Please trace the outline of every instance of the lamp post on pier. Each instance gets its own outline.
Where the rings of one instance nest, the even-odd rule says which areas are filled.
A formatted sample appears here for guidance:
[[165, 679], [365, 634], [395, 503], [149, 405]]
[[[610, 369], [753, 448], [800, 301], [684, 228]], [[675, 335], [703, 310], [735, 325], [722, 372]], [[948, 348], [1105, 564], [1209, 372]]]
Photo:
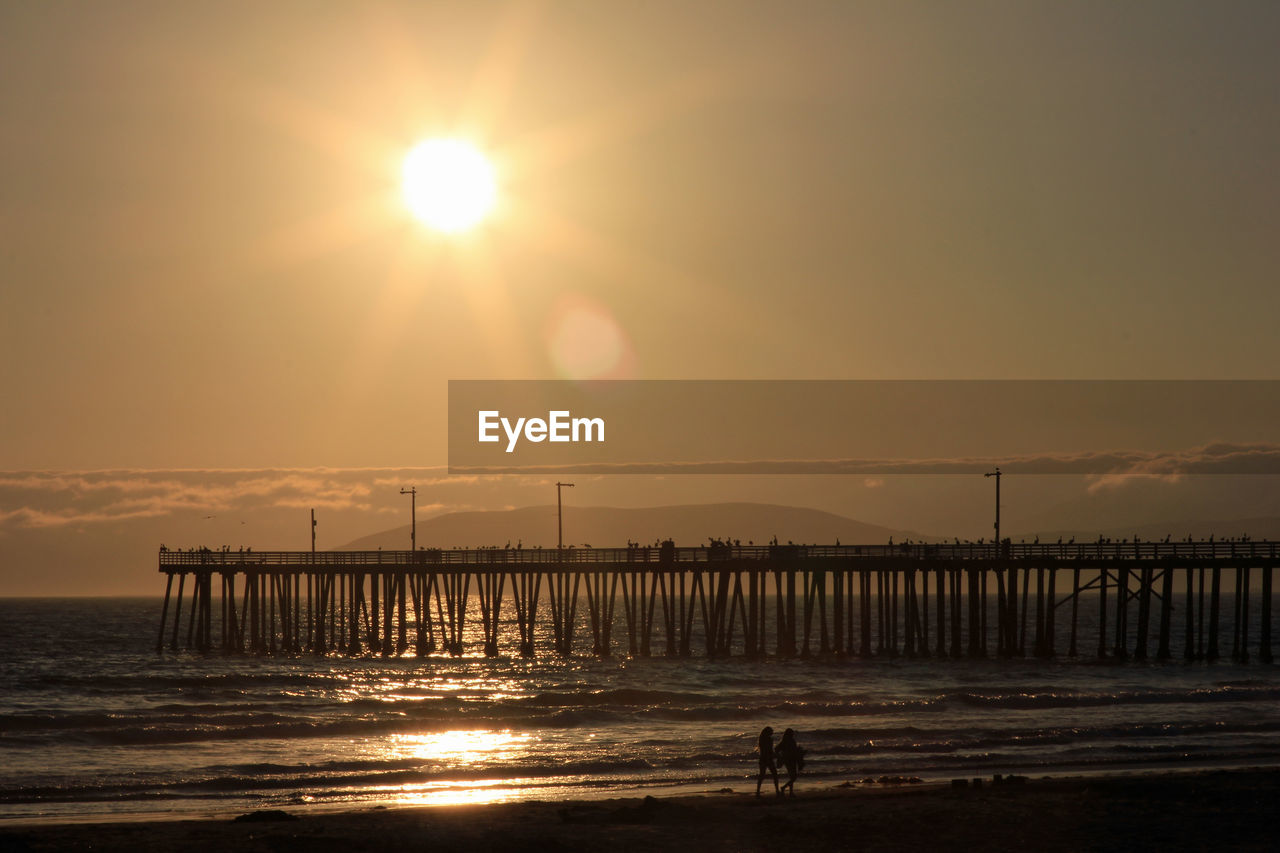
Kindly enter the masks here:
[[995, 510], [995, 518], [994, 525], [996, 544], [996, 552], [999, 556], [1002, 539], [1000, 533], [1000, 479], [1002, 475], [997, 465], [993, 472], [984, 473], [985, 478], [994, 477], [996, 481]]
[[557, 510], [558, 532], [558, 550], [563, 550], [562, 504], [561, 491], [563, 487], [574, 487], [574, 483], [566, 483], [556, 482], [557, 492]]
[[411, 498], [411, 561], [413, 558], [412, 554], [416, 554], [416, 486], [409, 489], [401, 488], [400, 493], [402, 495], [408, 494]]

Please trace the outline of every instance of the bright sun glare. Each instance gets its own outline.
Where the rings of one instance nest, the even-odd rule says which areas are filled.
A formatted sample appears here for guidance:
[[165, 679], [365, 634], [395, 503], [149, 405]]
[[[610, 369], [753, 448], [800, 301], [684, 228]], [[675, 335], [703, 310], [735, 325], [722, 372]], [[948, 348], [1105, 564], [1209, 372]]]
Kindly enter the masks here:
[[493, 167], [487, 158], [471, 144], [454, 139], [432, 139], [420, 143], [409, 152], [404, 161], [402, 173], [402, 188], [407, 205], [415, 217], [433, 229], [448, 233], [463, 231], [475, 225], [492, 209], [496, 195], [496, 181]]

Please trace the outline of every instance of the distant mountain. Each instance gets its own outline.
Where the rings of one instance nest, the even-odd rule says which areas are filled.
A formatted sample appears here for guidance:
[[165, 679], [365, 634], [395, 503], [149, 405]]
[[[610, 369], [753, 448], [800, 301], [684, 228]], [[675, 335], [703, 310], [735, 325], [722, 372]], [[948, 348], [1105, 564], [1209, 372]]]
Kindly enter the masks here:
[[1015, 486], [1006, 485], [1007, 507], [1006, 531], [1055, 532], [1059, 531], [1090, 532], [1094, 535], [1133, 537], [1135, 529], [1141, 538], [1161, 539], [1165, 537], [1236, 536], [1245, 533], [1255, 538], [1280, 533], [1275, 523], [1280, 517], [1280, 489], [1274, 476], [1191, 476], [1178, 481], [1165, 481], [1155, 478], [1135, 479], [1113, 488], [1093, 488], [1058, 502], [1040, 502], [1035, 510], [1016, 514], [1019, 502], [1015, 489], [1024, 487], [1014, 479]]
[[[649, 544], [661, 539], [673, 538], [677, 545], [693, 546], [706, 543], [709, 538], [731, 539], [762, 544], [776, 536], [780, 542], [831, 543], [878, 543], [908, 538], [926, 540], [920, 533], [868, 524], [817, 509], [753, 503], [720, 503], [640, 508], [596, 507], [564, 507], [564, 545], [625, 546], [628, 540]], [[496, 511], [451, 512], [418, 522], [417, 537], [418, 546], [442, 548], [513, 545], [555, 547], [557, 534], [556, 507], [551, 505]], [[411, 529], [406, 525], [360, 538], [342, 546], [341, 550], [408, 549]]]
[[1015, 541], [1037, 537], [1043, 542], [1074, 538], [1081, 541], [1095, 540], [1100, 536], [1115, 540], [1138, 538], [1149, 541], [1163, 540], [1167, 535], [1175, 541], [1184, 540], [1189, 536], [1195, 539], [1206, 539], [1212, 536], [1218, 539], [1237, 538], [1246, 535], [1255, 540], [1280, 540], [1280, 517], [1261, 517], [1257, 518], [1223, 521], [1202, 521], [1196, 520], [1140, 524], [1091, 530], [1075, 529], [1038, 531], [1031, 533], [1014, 533], [1011, 538]]

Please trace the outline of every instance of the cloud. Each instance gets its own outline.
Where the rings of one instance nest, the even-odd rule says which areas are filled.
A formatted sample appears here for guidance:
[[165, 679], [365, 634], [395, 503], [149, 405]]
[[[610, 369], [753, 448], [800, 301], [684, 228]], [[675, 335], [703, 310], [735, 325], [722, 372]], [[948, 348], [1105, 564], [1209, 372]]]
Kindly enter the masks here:
[[503, 505], [510, 503], [512, 486], [539, 495], [560, 475], [644, 474], [656, 479], [668, 475], [753, 474], [858, 475], [867, 489], [883, 487], [887, 476], [951, 474], [973, 476], [997, 467], [1011, 475], [1067, 474], [1087, 477], [1090, 494], [1117, 489], [1138, 481], [1177, 483], [1189, 475], [1280, 474], [1280, 444], [1215, 442], [1201, 446], [1168, 452], [1108, 451], [994, 457], [735, 461], [594, 465], [548, 471], [527, 467], [514, 474], [475, 472], [452, 476], [443, 468], [194, 469], [0, 472], [0, 531], [16, 528], [56, 528], [171, 516], [243, 516], [268, 510], [320, 509], [374, 515], [400, 515], [407, 510], [399, 488], [414, 484], [420, 489], [419, 513], [456, 511], [493, 504], [483, 499], [486, 493]]
[[[292, 509], [309, 508], [377, 513], [401, 510], [384, 484], [414, 481], [432, 487], [454, 487], [478, 481], [476, 477], [449, 478], [442, 469], [316, 469], [143, 470], [137, 469], [68, 472], [48, 471], [0, 472], [0, 525], [41, 528], [100, 523], [187, 513], [244, 513], [273, 508]], [[423, 503], [418, 507], [424, 511], [447, 508], [445, 503]]]

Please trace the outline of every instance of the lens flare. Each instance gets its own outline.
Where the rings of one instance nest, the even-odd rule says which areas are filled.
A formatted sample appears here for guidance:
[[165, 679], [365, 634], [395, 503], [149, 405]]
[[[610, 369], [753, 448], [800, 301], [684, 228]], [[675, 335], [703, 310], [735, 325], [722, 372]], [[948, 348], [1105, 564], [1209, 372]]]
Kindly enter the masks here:
[[605, 379], [628, 378], [633, 371], [634, 355], [627, 335], [607, 307], [578, 298], [562, 305], [553, 316], [549, 332], [549, 348], [551, 360], [560, 376], [570, 379]]

